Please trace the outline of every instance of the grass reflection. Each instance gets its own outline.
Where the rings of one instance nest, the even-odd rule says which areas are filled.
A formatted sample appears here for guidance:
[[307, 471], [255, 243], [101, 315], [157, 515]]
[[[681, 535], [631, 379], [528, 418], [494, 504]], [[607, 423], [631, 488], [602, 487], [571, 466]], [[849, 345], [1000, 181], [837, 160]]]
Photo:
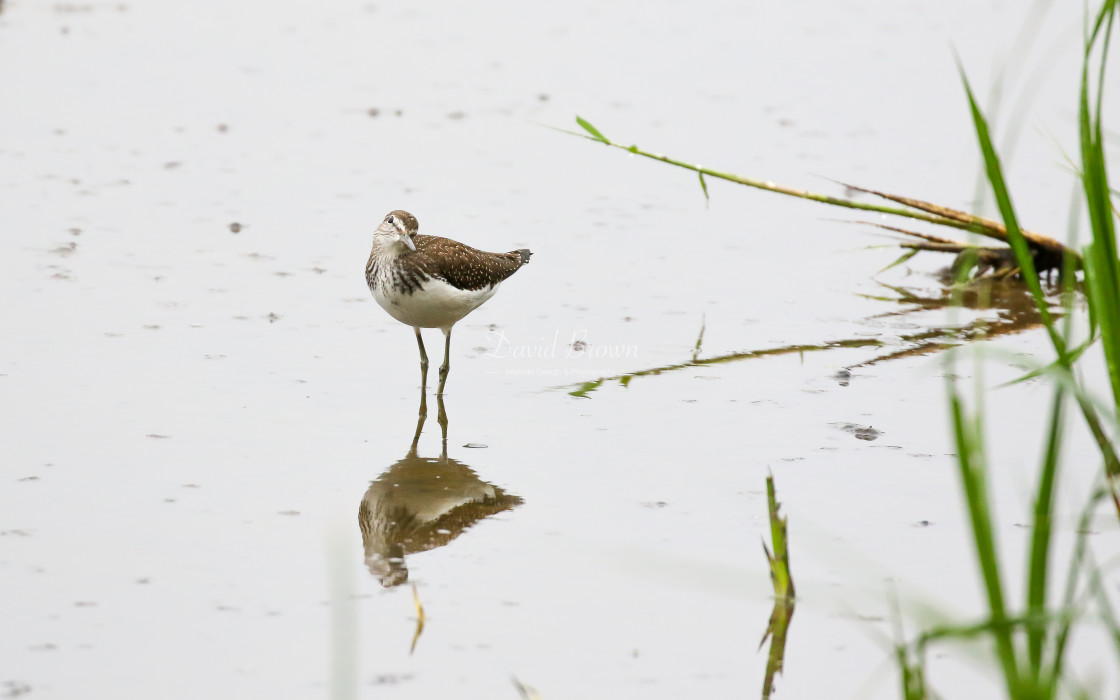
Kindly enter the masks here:
[[769, 637], [771, 640], [762, 694], [764, 700], [770, 697], [773, 691], [775, 676], [782, 671], [787, 637], [795, 607], [795, 589], [790, 568], [787, 529], [787, 518], [780, 516], [780, 505], [777, 501], [773, 476], [769, 474], [766, 481], [767, 488], [768, 508], [773, 552], [763, 544], [769, 567], [775, 595], [772, 613], [766, 630], [759, 645], [760, 650]]
[[917, 355], [927, 355], [975, 340], [1015, 334], [1042, 326], [1042, 319], [1031, 297], [1016, 280], [982, 277], [958, 287], [947, 286], [932, 292], [882, 284], [884, 295], [863, 296], [904, 307], [865, 318], [864, 323], [874, 325], [885, 319], [896, 319], [920, 312], [945, 309], [955, 302], [974, 310], [995, 311], [997, 320], [977, 319], [957, 327], [930, 327], [889, 339], [860, 337], [753, 350], [745, 350], [705, 358], [699, 355], [705, 327], [703, 323], [690, 359], [681, 362], [598, 378], [578, 384], [564, 386], [573, 397], [586, 398], [604, 385], [614, 382], [626, 387], [634, 378], [661, 375], [685, 369], [776, 356], [825, 351], [844, 348], [892, 348], [889, 352], [872, 356], [864, 361], [849, 365], [847, 369], [863, 367]]

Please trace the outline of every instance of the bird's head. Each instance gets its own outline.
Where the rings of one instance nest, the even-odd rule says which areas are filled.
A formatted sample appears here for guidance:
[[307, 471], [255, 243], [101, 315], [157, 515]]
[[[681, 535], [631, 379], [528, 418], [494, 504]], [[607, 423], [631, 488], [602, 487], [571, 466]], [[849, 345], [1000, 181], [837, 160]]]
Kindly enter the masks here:
[[396, 210], [389, 213], [383, 220], [374, 235], [385, 237], [387, 243], [399, 243], [411, 251], [415, 251], [416, 247], [412, 237], [418, 233], [418, 220], [411, 214], [402, 210]]

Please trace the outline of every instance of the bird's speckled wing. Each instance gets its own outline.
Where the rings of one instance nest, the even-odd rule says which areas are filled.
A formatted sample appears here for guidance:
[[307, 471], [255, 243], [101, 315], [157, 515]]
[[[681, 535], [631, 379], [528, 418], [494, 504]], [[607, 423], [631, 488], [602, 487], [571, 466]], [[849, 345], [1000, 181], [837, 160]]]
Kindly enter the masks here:
[[493, 286], [506, 279], [528, 262], [531, 253], [527, 249], [502, 253], [493, 253], [481, 251], [453, 240], [435, 236], [417, 235], [412, 239], [418, 250], [406, 254], [409, 264], [414, 264], [425, 276], [442, 278], [455, 287], [465, 290], [478, 290]]

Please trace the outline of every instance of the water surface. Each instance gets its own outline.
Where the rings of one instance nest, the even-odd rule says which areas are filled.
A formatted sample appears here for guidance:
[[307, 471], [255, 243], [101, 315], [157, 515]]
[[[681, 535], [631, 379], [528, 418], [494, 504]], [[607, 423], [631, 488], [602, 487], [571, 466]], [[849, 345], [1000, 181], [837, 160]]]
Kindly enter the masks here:
[[[945, 418], [944, 365], [920, 335], [985, 319], [1008, 332], [990, 342], [1014, 362], [989, 365], [981, 383], [990, 387], [1049, 357], [1045, 337], [1014, 311], [944, 311], [936, 271], [948, 261], [924, 256], [876, 276], [899, 252], [867, 247], [884, 239], [819, 206], [711, 181], [707, 205], [693, 176], [542, 128], [571, 126], [579, 113], [614, 138], [782, 184], [840, 193], [826, 176], [971, 209], [978, 162], [952, 49], [984, 94], [1023, 17], [1002, 3], [579, 3], [547, 8], [519, 3], [239, 2], [216, 7], [143, 1], [55, 4], [7, 2], [0, 13], [0, 226], [3, 342], [0, 346], [0, 612], [0, 688], [32, 697], [322, 697], [353, 682], [361, 697], [517, 697], [512, 676], [549, 698], [755, 695], [767, 661], [758, 648], [773, 602], [760, 540], [767, 535], [765, 476], [773, 472], [789, 525], [800, 601], [777, 690], [785, 697], [897, 697], [887, 649], [890, 589], [964, 620], [981, 609]], [[487, 250], [534, 249], [533, 261], [456, 330], [446, 408], [446, 461], [434, 405], [413, 450], [420, 398], [414, 338], [371, 301], [361, 274], [374, 226], [396, 207], [416, 213], [424, 233], [447, 235]], [[1024, 222], [1058, 236], [1065, 231], [1069, 177], [1054, 142], [1073, 152], [1079, 8], [1052, 7], [1043, 28], [1047, 72], [1016, 61], [1005, 100], [1029, 116], [1009, 167]], [[999, 534], [1017, 566], [1048, 390], [1031, 381], [989, 395]], [[370, 514], [403, 486], [402, 501], [428, 528], [380, 560]], [[968, 661], [983, 650], [951, 648], [930, 662], [947, 697], [991, 678]], [[1099, 466], [1091, 444], [1075, 435], [1062, 507], [1074, 513]], [[1095, 522], [1102, 561], [1114, 547], [1115, 519]], [[412, 583], [426, 614], [419, 639]], [[440, 501], [435, 476], [457, 495]]]

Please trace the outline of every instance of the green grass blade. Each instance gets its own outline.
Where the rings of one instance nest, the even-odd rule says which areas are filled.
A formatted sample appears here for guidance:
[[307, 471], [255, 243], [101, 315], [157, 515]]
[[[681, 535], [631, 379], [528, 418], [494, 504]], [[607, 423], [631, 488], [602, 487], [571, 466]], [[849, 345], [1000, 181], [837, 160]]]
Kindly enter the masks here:
[[1013, 697], [1021, 685], [1019, 670], [1009, 626], [999, 568], [999, 564], [994, 531], [991, 524], [990, 500], [987, 494], [983, 447], [977, 423], [966, 418], [964, 407], [954, 380], [949, 379], [949, 395], [952, 429], [956, 444], [959, 473], [964, 490], [976, 555], [980, 567], [989, 608], [992, 634], [995, 639], [997, 655], [1009, 689]]
[[777, 503], [773, 475], [768, 475], [766, 481], [768, 507], [773, 553], [768, 550], [764, 540], [763, 545], [768, 561], [775, 595], [778, 599], [787, 598], [791, 599], [795, 597], [795, 589], [790, 569], [787, 528], [787, 519], [780, 516], [780, 504]]
[[706, 317], [702, 317], [701, 327], [694, 347], [692, 357], [694, 362], [698, 359], [702, 348], [702, 343], [706, 328]]
[[[1021, 383], [1046, 375], [1053, 377], [1065, 372], [1065, 366], [1059, 362], [1055, 362], [1030, 370], [1025, 374], [997, 385], [996, 388], [1003, 388]], [[1067, 356], [1071, 362], [1076, 362], [1096, 340], [1090, 338], [1075, 346], [1069, 351]], [[1067, 319], [1072, 316], [1072, 311], [1067, 309]], [[1070, 345], [1067, 340], [1067, 347]]]
[[[1080, 581], [1084, 578], [1091, 578], [1092, 563], [1090, 561], [1088, 539], [1092, 532], [1091, 522], [1098, 505], [1108, 497], [1110, 490], [1106, 488], [1100, 488], [1095, 490], [1083, 507], [1078, 519], [1074, 548], [1069, 560], [1063, 597], [1062, 608], [1066, 613], [1066, 618], [1055, 632], [1049, 672], [1051, 678], [1063, 678], [1065, 654], [1072, 631], [1072, 622], [1080, 616], [1081, 612], [1076, 602], [1076, 598]], [[1120, 659], [1120, 645], [1116, 654]]]
[[[1111, 202], [1101, 118], [1105, 70], [1116, 9], [1116, 0], [1107, 0], [1098, 14], [1086, 46], [1082, 69], [1078, 116], [1082, 164], [1081, 181], [1093, 237], [1085, 252], [1086, 288], [1092, 326], [1101, 339], [1110, 380], [1114, 410], [1120, 410], [1120, 259], [1118, 259], [1114, 213]], [[1089, 426], [1101, 447], [1106, 460], [1106, 471], [1115, 484], [1120, 475], [1120, 462], [1101, 426], [1090, 421]], [[1097, 80], [1097, 92], [1095, 106], [1090, 95], [1090, 66], [1098, 39], [1103, 43]], [[1114, 491], [1114, 502], [1120, 510], [1120, 501]]]
[[[1044, 621], [1047, 608], [1047, 576], [1052, 535], [1054, 496], [1057, 481], [1063, 417], [1064, 391], [1060, 383], [1056, 389], [1052, 405], [1043, 464], [1035, 499], [1031, 537], [1027, 589], [1027, 615], [1034, 621], [1027, 627], [1029, 668], [1041, 675], [1043, 667], [1043, 653], [1046, 643], [1049, 625]], [[1036, 675], [1036, 681], [1043, 680]]]
[[587, 132], [594, 139], [605, 144], [609, 144], [610, 142], [601, 132], [586, 120], [576, 115], [576, 123]]
[[881, 273], [894, 267], [904, 263], [919, 253], [919, 249], [913, 248], [915, 249], [910, 249], [905, 252], [898, 258], [877, 272]]
[[1013, 251], [1023, 279], [1035, 302], [1054, 347], [1061, 357], [1065, 354], [1065, 343], [1054, 327], [1054, 322], [1044, 295], [1029, 247], [1022, 233], [1003, 174], [999, 158], [995, 151], [987, 123], [976, 101], [970, 85], [962, 69], [961, 75], [967, 95], [976, 133], [984, 160], [986, 172], [1007, 231], [1009, 243]]
[[[705, 167], [668, 156], [644, 150], [635, 144], [626, 145], [610, 140], [586, 120], [577, 115], [576, 120], [584, 133], [551, 127], [558, 131], [594, 141], [637, 155], [701, 174], [706, 178], [715, 178], [758, 189], [784, 195], [850, 209], [875, 212], [903, 217], [932, 224], [981, 234], [1003, 240], [1002, 233], [993, 230], [989, 224], [976, 217], [965, 221], [958, 216], [949, 216], [906, 205], [895, 206], [849, 200], [785, 186], [769, 181], [747, 177]], [[895, 202], [900, 200], [884, 193], [872, 192]], [[958, 215], [971, 216], [958, 211]]]
[[[1106, 60], [1115, 10], [1115, 1], [1105, 4], [1097, 18], [1087, 47], [1082, 70], [1079, 109], [1080, 142], [1082, 163], [1081, 177], [1093, 238], [1085, 252], [1087, 290], [1093, 323], [1101, 336], [1115, 406], [1120, 407], [1120, 262], [1117, 255], [1115, 221], [1111, 204], [1101, 119], [1101, 110]], [[1103, 54], [1098, 76], [1097, 100], [1095, 105], [1091, 105], [1089, 68], [1094, 44], [1103, 31], [1104, 41]]]
[[[979, 143], [984, 159], [986, 171], [1007, 229], [1008, 239], [1025, 282], [1033, 297], [1058, 357], [1058, 362], [1068, 369], [1073, 364], [1064, 339], [1058, 332], [1042, 291], [1040, 282], [1025, 240], [1017, 220], [998, 157], [994, 149], [987, 124], [977, 104], [967, 78], [961, 71]], [[1113, 477], [1120, 477], [1120, 458], [1108, 437], [1095, 410], [1088, 401], [1078, 397], [1078, 404], [1104, 458], [1106, 472]], [[1120, 286], [1113, 286], [1100, 292], [1106, 296], [1110, 293], [1117, 305], [1115, 316], [1116, 371], [1120, 373], [1120, 301], [1115, 298], [1120, 291]], [[1086, 89], [1087, 72], [1084, 72], [1081, 119], [1083, 150], [1086, 137], [1092, 141], [1094, 136], [1086, 136], [1086, 132], [1093, 133], [1088, 116]], [[1120, 403], [1120, 374], [1111, 373], [1116, 400]], [[1096, 314], [1098, 324], [1107, 323], [1104, 312], [1098, 307]], [[1103, 13], [1115, 7], [1115, 0], [1109, 0]], [[1097, 286], [1110, 284], [1107, 280], [1098, 279]], [[1116, 275], [1115, 283], [1120, 284], [1120, 275]], [[1102, 21], [1098, 19], [1097, 27], [1102, 26]], [[1109, 213], [1109, 231], [1112, 222]], [[1111, 259], [1115, 264], [1114, 250]], [[1099, 270], [1098, 275], [1108, 275]]]

